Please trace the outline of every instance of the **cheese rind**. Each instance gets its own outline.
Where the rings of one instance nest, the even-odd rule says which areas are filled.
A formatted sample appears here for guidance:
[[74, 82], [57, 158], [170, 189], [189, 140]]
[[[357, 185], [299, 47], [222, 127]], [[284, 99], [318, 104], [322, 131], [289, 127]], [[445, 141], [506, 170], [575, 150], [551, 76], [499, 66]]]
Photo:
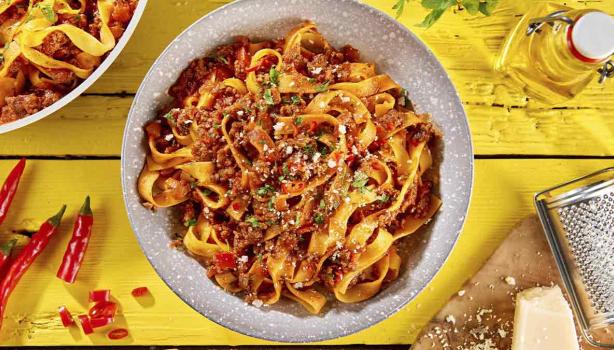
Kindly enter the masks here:
[[537, 287], [525, 290], [517, 294], [512, 345], [512, 350], [579, 350], [579, 346], [572, 312], [559, 287], [555, 286], [548, 288]]

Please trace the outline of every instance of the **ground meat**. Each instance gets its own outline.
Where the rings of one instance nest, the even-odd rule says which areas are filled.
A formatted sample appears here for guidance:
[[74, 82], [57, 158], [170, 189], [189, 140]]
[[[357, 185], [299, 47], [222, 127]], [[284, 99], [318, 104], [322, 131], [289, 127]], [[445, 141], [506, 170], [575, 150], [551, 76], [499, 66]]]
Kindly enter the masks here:
[[5, 98], [6, 104], [2, 109], [2, 112], [0, 116], [0, 124], [14, 121], [37, 112], [57, 101], [61, 96], [60, 94], [51, 90], [38, 91], [38, 92], [25, 95], [19, 95]]
[[264, 235], [263, 229], [256, 228], [254, 224], [245, 222], [240, 222], [237, 226], [233, 233], [234, 233], [232, 245], [235, 252], [242, 255], [249, 246], [259, 243], [263, 239]]

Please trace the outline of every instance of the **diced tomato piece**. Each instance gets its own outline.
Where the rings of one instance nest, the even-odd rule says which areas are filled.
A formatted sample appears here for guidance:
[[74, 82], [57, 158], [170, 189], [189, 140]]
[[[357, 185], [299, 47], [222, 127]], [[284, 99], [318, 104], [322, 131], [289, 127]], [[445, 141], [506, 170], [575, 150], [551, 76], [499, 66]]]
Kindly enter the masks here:
[[134, 289], [133, 289], [131, 293], [133, 297], [140, 297], [144, 296], [149, 293], [149, 291], [147, 287], [139, 287]]
[[94, 331], [93, 327], [92, 326], [90, 318], [86, 315], [79, 315], [78, 318], [81, 324], [83, 330], [86, 335], [92, 334]]
[[234, 254], [229, 252], [220, 252], [215, 255], [215, 258], [217, 267], [221, 268], [222, 269], [229, 269], [236, 268], [236, 258]]
[[113, 323], [115, 318], [111, 317], [97, 317], [95, 318], [91, 318], [90, 321], [91, 326], [95, 329], [98, 328], [104, 327]]
[[352, 167], [352, 166], [356, 160], [356, 155], [352, 154], [349, 154], [346, 158], [345, 160], [348, 166], [348, 167]]
[[268, 71], [277, 61], [277, 57], [275, 56], [266, 56], [260, 60], [255, 66], [252, 66], [246, 69], [247, 73], [251, 72], [262, 71]]
[[311, 121], [309, 125], [309, 130], [310, 132], [314, 132], [316, 131], [318, 127], [318, 123], [315, 121]]
[[89, 296], [89, 301], [92, 302], [96, 303], [101, 302], [105, 302], [110, 301], [111, 297], [111, 293], [110, 290], [93, 290], [95, 291], [90, 291]]
[[74, 324], [75, 324], [75, 322], [71, 314], [66, 307], [67, 306], [61, 306], [58, 311], [60, 316], [61, 321], [64, 327], [68, 327]]
[[94, 318], [109, 317], [115, 317], [117, 310], [117, 304], [112, 302], [101, 302], [94, 304], [90, 309], [88, 313], [90, 317]]
[[232, 205], [232, 209], [236, 211], [240, 210], [241, 208], [241, 203], [237, 201], [238, 202], [233, 202]]
[[107, 334], [107, 337], [112, 340], [117, 340], [122, 339], [128, 336], [129, 334], [128, 330], [127, 330], [123, 328], [118, 328], [111, 331]]

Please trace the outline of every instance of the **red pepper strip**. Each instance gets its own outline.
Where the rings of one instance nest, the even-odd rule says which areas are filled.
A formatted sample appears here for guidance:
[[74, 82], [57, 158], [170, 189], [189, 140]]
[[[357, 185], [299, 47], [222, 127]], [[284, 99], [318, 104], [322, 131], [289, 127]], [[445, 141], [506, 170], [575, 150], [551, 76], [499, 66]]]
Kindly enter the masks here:
[[11, 171], [5, 181], [0, 191], [0, 225], [4, 221], [16, 192], [22, 175], [26, 164], [26, 159], [23, 157]]
[[149, 293], [149, 291], [147, 287], [140, 287], [133, 289], [131, 293], [133, 297], [141, 297]]
[[3, 268], [10, 258], [11, 253], [17, 241], [17, 240], [14, 239], [7, 242], [1, 245], [0, 246], [0, 270], [1, 272]]
[[52, 237], [56, 232], [66, 208], [65, 204], [58, 213], [44, 222], [37, 233], [33, 235], [30, 241], [20, 253], [10, 267], [0, 285], [0, 329], [4, 313], [11, 293], [14, 289], [27, 270], [41, 253], [47, 245]]
[[88, 335], [93, 333], [94, 331], [90, 318], [86, 315], [79, 315], [78, 318], [81, 324], [84, 334]]
[[101, 302], [109, 302], [110, 300], [111, 294], [110, 290], [95, 290], [89, 292], [89, 301], [92, 302], [96, 303]]
[[57, 274], [58, 278], [68, 283], [74, 283], [80, 268], [90, 239], [93, 222], [93, 215], [90, 206], [90, 197], [87, 196], [84, 203], [74, 224], [72, 237], [65, 252], [62, 263], [59, 268]]
[[98, 302], [92, 307], [90, 309], [88, 313], [91, 318], [110, 317], [115, 317], [117, 310], [117, 304], [112, 302]]
[[90, 323], [93, 329], [104, 327], [113, 323], [115, 318], [111, 317], [98, 317], [96, 318], [92, 318], [90, 319]]
[[129, 333], [128, 332], [126, 329], [122, 328], [118, 328], [111, 331], [107, 335], [109, 339], [114, 340], [118, 340], [127, 337]]
[[58, 312], [60, 316], [61, 321], [64, 327], [66, 328], [74, 324], [75, 324], [75, 322], [71, 314], [66, 307], [67, 306], [63, 306], [59, 307]]

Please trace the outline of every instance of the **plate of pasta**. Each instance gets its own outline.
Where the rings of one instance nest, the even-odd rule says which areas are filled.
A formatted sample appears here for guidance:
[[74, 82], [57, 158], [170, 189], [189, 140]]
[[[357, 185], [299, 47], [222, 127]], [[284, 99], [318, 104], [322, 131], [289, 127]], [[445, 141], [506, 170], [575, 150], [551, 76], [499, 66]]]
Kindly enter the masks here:
[[129, 219], [142, 248], [160, 277], [191, 307], [213, 321], [241, 333], [270, 340], [292, 342], [318, 341], [348, 335], [389, 317], [417, 295], [443, 265], [462, 229], [471, 193], [473, 170], [471, 141], [466, 117], [453, 85], [432, 53], [408, 30], [381, 12], [355, 1], [316, 0], [309, 3], [243, 0], [229, 4], [200, 19], [173, 41], [153, 65], [138, 91], [125, 128], [122, 156], [122, 182]]
[[0, 0], [0, 133], [11, 131], [40, 120], [61, 108], [82, 93], [99, 78], [119, 54], [132, 34], [144, 10], [147, 0]]

